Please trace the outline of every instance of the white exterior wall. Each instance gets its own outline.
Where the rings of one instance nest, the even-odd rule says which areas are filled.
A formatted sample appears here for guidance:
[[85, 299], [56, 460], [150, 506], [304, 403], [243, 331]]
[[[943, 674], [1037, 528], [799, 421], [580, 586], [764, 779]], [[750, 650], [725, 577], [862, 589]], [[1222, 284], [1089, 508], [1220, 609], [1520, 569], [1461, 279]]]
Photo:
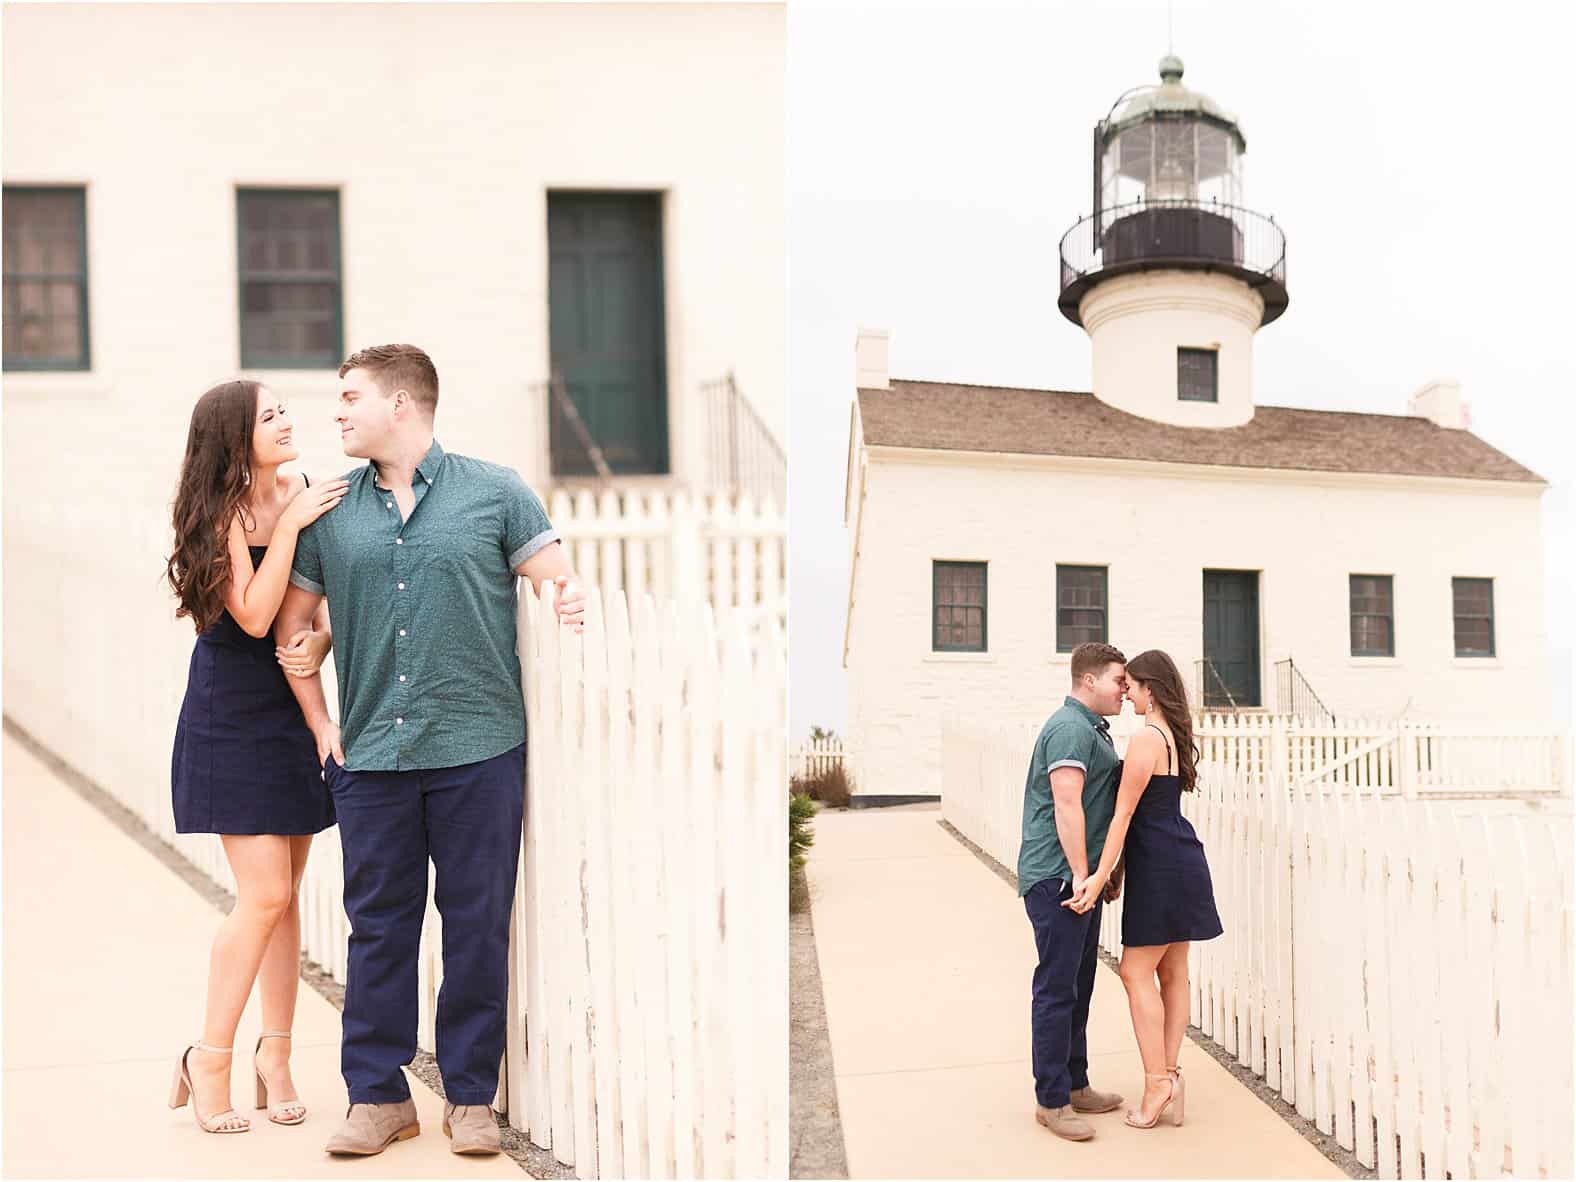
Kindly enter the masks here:
[[[1180, 426], [1222, 428], [1246, 424], [1253, 417], [1252, 345], [1263, 314], [1263, 298], [1243, 281], [1222, 274], [1185, 271], [1151, 271], [1113, 277], [1094, 286], [1080, 304], [1080, 319], [1091, 339], [1093, 393], [1103, 402], [1131, 414]], [[1180, 346], [1217, 351], [1217, 402], [1179, 401], [1177, 351]]]
[[[777, 5], [351, 4], [6, 5], [3, 14], [4, 181], [86, 184], [92, 373], [5, 374], [7, 513], [33, 458], [54, 467], [67, 452], [144, 494], [171, 495], [191, 405], [206, 387], [239, 372], [236, 186], [337, 186], [341, 203], [345, 348], [410, 340], [432, 353], [443, 385], [437, 432], [447, 448], [511, 464], [536, 485], [547, 482], [545, 406], [528, 391], [549, 376], [546, 191], [558, 188], [659, 190], [663, 193], [670, 454], [678, 479], [703, 472], [700, 384], [730, 370], [781, 441], [784, 431], [783, 7]], [[330, 371], [251, 371], [290, 401], [307, 471], [332, 474], [346, 468], [331, 421], [337, 376]]]
[[[878, 795], [940, 792], [940, 721], [946, 716], [1037, 724], [1062, 701], [1070, 681], [1069, 655], [1055, 653], [1055, 565], [1108, 565], [1109, 639], [1130, 656], [1151, 646], [1169, 651], [1190, 683], [1202, 651], [1202, 571], [1206, 568], [1260, 570], [1261, 684], [1267, 706], [1275, 701], [1274, 661], [1289, 655], [1336, 714], [1533, 721], [1550, 718], [1538, 493], [1542, 486], [1307, 473], [1043, 457], [1008, 457], [873, 449], [869, 455], [850, 611], [848, 741], [860, 792]], [[987, 654], [931, 652], [932, 566], [934, 559], [987, 561]], [[1348, 576], [1356, 572], [1394, 575], [1396, 656], [1392, 659], [1350, 657]], [[1454, 658], [1451, 576], [1494, 577], [1497, 658], [1472, 660]]]

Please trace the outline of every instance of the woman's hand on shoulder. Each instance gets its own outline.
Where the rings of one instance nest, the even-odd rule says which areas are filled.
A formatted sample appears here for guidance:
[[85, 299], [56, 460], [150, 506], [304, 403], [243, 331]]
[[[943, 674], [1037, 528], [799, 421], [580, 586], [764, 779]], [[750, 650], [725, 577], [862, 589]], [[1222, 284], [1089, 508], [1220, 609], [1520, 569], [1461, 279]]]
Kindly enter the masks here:
[[341, 502], [348, 489], [348, 481], [340, 479], [305, 487], [292, 498], [281, 516], [281, 523], [290, 526], [298, 531], [310, 525]]

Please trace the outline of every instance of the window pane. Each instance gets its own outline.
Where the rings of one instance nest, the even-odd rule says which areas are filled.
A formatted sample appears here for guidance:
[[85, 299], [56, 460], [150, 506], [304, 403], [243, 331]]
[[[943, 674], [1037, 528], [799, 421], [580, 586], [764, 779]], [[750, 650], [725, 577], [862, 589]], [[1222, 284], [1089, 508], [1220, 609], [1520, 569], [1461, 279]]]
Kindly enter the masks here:
[[338, 194], [333, 192], [241, 191], [237, 197], [241, 261], [242, 365], [333, 366], [341, 356]]
[[1178, 348], [1178, 398], [1182, 400], [1214, 402], [1218, 400], [1217, 389], [1217, 352], [1213, 350]]
[[1056, 647], [1058, 652], [1069, 652], [1079, 644], [1088, 641], [1104, 642], [1107, 638], [1107, 568], [1058, 565], [1056, 569], [1057, 588]]
[[3, 240], [5, 281], [3, 350], [5, 368], [85, 368], [88, 363], [83, 339], [85, 286], [84, 195], [83, 189], [37, 190], [8, 186], [4, 190]]
[[934, 562], [933, 566], [934, 608], [933, 647], [939, 649], [985, 651], [985, 565], [978, 563], [950, 563]]

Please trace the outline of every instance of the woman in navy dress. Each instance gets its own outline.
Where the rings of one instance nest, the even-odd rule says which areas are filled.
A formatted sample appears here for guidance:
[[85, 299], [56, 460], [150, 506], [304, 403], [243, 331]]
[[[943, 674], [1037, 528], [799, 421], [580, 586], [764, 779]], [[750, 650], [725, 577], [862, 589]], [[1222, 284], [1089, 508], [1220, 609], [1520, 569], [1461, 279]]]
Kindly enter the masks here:
[[325, 615], [277, 649], [270, 630], [284, 594], [299, 531], [339, 503], [347, 486], [343, 480], [310, 486], [304, 476], [281, 473], [281, 466], [298, 457], [285, 407], [257, 382], [232, 380], [206, 391], [193, 411], [174, 508], [174, 549], [165, 571], [179, 601], [176, 615], [191, 619], [198, 633], [172, 751], [172, 799], [177, 832], [219, 834], [237, 886], [237, 905], [222, 923], [213, 943], [202, 1037], [181, 1055], [172, 1087], [171, 1108], [190, 1102], [199, 1127], [214, 1133], [245, 1133], [250, 1122], [232, 1109], [229, 1097], [234, 1034], [255, 981], [259, 986], [264, 1032], [253, 1054], [257, 1102], [277, 1124], [297, 1124], [306, 1117], [289, 1072], [289, 1038], [299, 976], [300, 924], [297, 893], [313, 836], [335, 822], [312, 739], [285, 676], [315, 676], [331, 644]]
[[1127, 697], [1146, 725], [1130, 739], [1123, 762], [1116, 807], [1098, 868], [1066, 904], [1082, 911], [1093, 905], [1121, 865], [1127, 896], [1123, 909], [1121, 975], [1146, 1076], [1143, 1100], [1137, 1110], [1126, 1113], [1127, 1124], [1152, 1129], [1169, 1108], [1174, 1125], [1183, 1124], [1184, 1087], [1177, 1061], [1189, 1014], [1188, 943], [1222, 935], [1204, 848], [1181, 810], [1181, 794], [1196, 787], [1197, 757], [1185, 688], [1174, 661], [1161, 650], [1147, 650], [1126, 663]]

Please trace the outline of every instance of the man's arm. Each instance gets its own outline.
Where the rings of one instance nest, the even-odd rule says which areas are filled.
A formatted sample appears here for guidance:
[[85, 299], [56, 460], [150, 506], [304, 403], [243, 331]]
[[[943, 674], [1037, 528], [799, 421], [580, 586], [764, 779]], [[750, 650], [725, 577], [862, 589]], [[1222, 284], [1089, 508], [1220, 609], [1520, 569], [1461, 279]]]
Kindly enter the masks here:
[[[320, 673], [315, 673], [309, 677], [287, 677], [286, 681], [297, 700], [306, 723], [316, 742], [320, 765], [331, 752], [342, 767], [344, 762], [338, 726], [329, 716]], [[298, 631], [309, 627], [324, 596], [291, 583], [287, 588], [274, 624], [275, 643], [283, 644]]]
[[567, 555], [561, 542], [555, 540], [544, 546], [513, 568], [515, 573], [530, 580], [538, 595], [545, 598], [547, 594], [546, 587], [552, 583], [557, 593], [556, 604], [558, 617], [561, 623], [572, 627], [578, 632], [583, 630], [585, 603], [585, 592], [576, 579]]
[[1072, 889], [1075, 893], [1088, 875], [1085, 817], [1082, 802], [1085, 773], [1081, 767], [1071, 764], [1053, 768], [1049, 775], [1055, 826], [1062, 849], [1073, 875]]

